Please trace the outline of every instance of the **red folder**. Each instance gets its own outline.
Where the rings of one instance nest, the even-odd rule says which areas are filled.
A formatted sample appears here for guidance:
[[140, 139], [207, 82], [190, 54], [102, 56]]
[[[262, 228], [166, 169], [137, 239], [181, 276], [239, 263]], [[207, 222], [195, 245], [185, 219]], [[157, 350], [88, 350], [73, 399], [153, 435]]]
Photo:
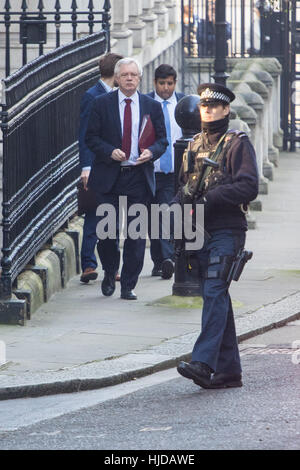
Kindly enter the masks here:
[[150, 115], [145, 115], [142, 122], [139, 139], [139, 147], [142, 151], [149, 148], [152, 144], [153, 145], [156, 139], [155, 130], [153, 125], [151, 119]]

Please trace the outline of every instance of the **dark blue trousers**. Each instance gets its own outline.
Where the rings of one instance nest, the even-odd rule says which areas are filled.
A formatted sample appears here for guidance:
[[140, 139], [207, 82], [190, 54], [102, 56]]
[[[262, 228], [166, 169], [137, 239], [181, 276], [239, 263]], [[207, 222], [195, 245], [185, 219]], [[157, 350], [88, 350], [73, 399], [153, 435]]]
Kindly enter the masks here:
[[[201, 332], [194, 346], [192, 354], [192, 361], [198, 361], [208, 364], [215, 372], [232, 373], [241, 373], [241, 366], [231, 300], [228, 290], [228, 284], [223, 280], [218, 278], [216, 279], [203, 279], [203, 298], [202, 327]], [[235, 255], [244, 246], [245, 240], [245, 231], [229, 230], [227, 229], [210, 232], [211, 238], [212, 239], [205, 241], [203, 248], [197, 253], [202, 276], [207, 269], [209, 257], [229, 255]], [[209, 266], [207, 270], [216, 271], [220, 269], [220, 265], [215, 265]]]
[[96, 234], [96, 230], [97, 218], [95, 212], [87, 212], [84, 217], [83, 234], [81, 250], [81, 261], [82, 271], [89, 267], [96, 269], [97, 267], [97, 262], [95, 254], [95, 249], [98, 239]]
[[[155, 196], [151, 199], [151, 204], [169, 204], [173, 198], [175, 194], [175, 180], [174, 173], [170, 173], [166, 174], [162, 172], [155, 172], [156, 184], [156, 191]], [[151, 239], [151, 231], [150, 233], [151, 225], [151, 218], [149, 218], [149, 228], [150, 248], [150, 252], [151, 258], [155, 266], [160, 267], [164, 259], [174, 259], [174, 248], [172, 243], [168, 240], [162, 238], [161, 229], [160, 232], [160, 239]], [[171, 231], [172, 234], [172, 228]]]
[[[116, 238], [108, 238], [99, 241], [97, 247], [104, 271], [111, 274], [115, 274], [118, 270], [120, 258], [119, 240], [120, 236], [119, 217], [119, 196], [126, 196], [128, 209], [134, 204], [144, 204], [146, 208], [149, 203], [150, 197], [148, 186], [143, 172], [141, 168], [136, 167], [135, 169], [121, 171], [119, 176], [115, 184], [110, 193], [101, 195], [100, 204], [110, 204], [115, 208], [116, 218]], [[145, 236], [135, 239], [128, 236], [124, 239], [123, 252], [123, 264], [120, 276], [121, 290], [133, 290], [137, 283], [139, 275], [143, 267], [146, 241]], [[127, 228], [135, 217], [137, 216], [127, 216]], [[98, 223], [104, 217], [97, 216]]]

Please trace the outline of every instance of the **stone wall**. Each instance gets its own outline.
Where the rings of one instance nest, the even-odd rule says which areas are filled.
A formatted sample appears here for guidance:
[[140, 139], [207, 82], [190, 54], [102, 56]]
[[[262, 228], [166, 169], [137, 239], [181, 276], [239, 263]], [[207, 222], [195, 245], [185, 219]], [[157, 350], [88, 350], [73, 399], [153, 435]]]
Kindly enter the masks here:
[[[282, 147], [283, 133], [280, 127], [280, 84], [282, 68], [277, 58], [245, 58], [241, 59], [227, 59], [229, 77], [226, 85], [233, 90], [236, 95], [236, 99], [231, 105], [232, 110], [230, 127], [245, 130], [249, 135], [256, 152], [260, 180], [259, 189], [260, 194], [268, 194], [268, 182], [274, 178], [274, 169], [279, 163], [279, 151]], [[188, 60], [185, 68], [188, 88], [186, 92], [191, 94], [196, 93], [198, 83], [211, 81], [210, 75], [213, 65], [213, 59], [194, 59]]]
[[[111, 0], [111, 46], [113, 52], [118, 52], [126, 56], [135, 56], [143, 66], [147, 66], [165, 51], [172, 47], [181, 36], [181, 27], [180, 0]], [[12, 52], [11, 57], [11, 72], [22, 66], [22, 47], [19, 42], [19, 25], [12, 24], [10, 28], [10, 47]], [[0, 39], [0, 79], [5, 73], [5, 39], [4, 26], [1, 24]], [[47, 24], [47, 43], [44, 47], [44, 54], [55, 47], [55, 24]], [[72, 42], [72, 29], [70, 24], [60, 24], [61, 45]], [[70, 15], [65, 15], [63, 19], [71, 20], [71, 0], [60, 0], [61, 11], [70, 11]], [[53, 20], [55, 0], [44, 0], [44, 11], [53, 12], [48, 18]], [[28, 62], [38, 56], [38, 45], [28, 45]], [[88, 33], [88, 24], [77, 24], [77, 39]], [[37, 12], [37, 0], [27, 0], [28, 13]], [[88, 0], [77, 0], [78, 11], [87, 11]], [[13, 5], [12, 11], [21, 11], [21, 1], [14, 1], [20, 5]], [[104, 5], [104, 0], [97, 0], [93, 6]], [[87, 18], [87, 15], [78, 15], [78, 20]], [[94, 31], [96, 32], [100, 26], [95, 24]], [[96, 19], [100, 19], [100, 15], [95, 15]]]
[[[141, 88], [141, 92], [149, 92], [152, 88], [153, 72], [155, 67], [161, 63], [168, 63], [174, 66], [180, 75], [181, 63], [181, 46], [180, 42], [181, 34], [181, 25], [180, 0], [136, 0], [133, 2], [129, 0], [111, 0], [112, 8], [112, 28], [111, 32], [112, 42], [112, 51], [121, 53], [125, 56], [133, 56], [140, 62], [144, 69], [144, 73]], [[181, 83], [179, 80], [178, 88], [179, 92], [181, 88]]]
[[[281, 63], [275, 58], [254, 58], [252, 59], [234, 60], [229, 61], [230, 76], [227, 82], [228, 87], [232, 89], [236, 95], [236, 99], [232, 104], [232, 109], [236, 114], [236, 119], [229, 124], [232, 127], [244, 129], [245, 124], [248, 128], [248, 134], [256, 152], [257, 163], [259, 175], [259, 194], [268, 194], [268, 189], [269, 181], [273, 180], [275, 176], [275, 169], [279, 164], [279, 151], [282, 147], [283, 137], [283, 133], [280, 127], [280, 78], [282, 70]], [[248, 220], [248, 224], [250, 228], [256, 228], [255, 214], [254, 210], [263, 210], [262, 204], [259, 195], [258, 198], [250, 204], [250, 209], [247, 216]]]

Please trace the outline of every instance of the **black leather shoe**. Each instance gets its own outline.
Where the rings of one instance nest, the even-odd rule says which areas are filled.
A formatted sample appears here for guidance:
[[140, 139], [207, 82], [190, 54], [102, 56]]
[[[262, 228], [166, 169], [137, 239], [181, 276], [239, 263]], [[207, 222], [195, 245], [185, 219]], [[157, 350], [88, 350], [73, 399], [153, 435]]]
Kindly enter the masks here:
[[107, 296], [111, 296], [114, 293], [115, 289], [115, 274], [110, 274], [106, 272], [105, 271], [103, 282], [102, 280], [101, 288], [103, 295]]
[[122, 299], [131, 300], [136, 300], [137, 298], [137, 297], [133, 290], [121, 290], [121, 297]]
[[196, 361], [188, 363], [181, 361], [178, 366], [177, 370], [179, 374], [186, 378], [191, 379], [195, 382], [194, 383], [204, 388], [210, 388], [211, 382], [211, 376], [212, 370], [208, 365], [201, 362]]
[[218, 373], [214, 373], [211, 379], [210, 387], [208, 388], [225, 388], [242, 387], [242, 378], [241, 374], [234, 374]]
[[160, 276], [162, 275], [162, 271], [160, 266], [155, 266], [155, 264], [152, 270], [151, 276], [161, 277]]
[[170, 259], [166, 259], [162, 262], [161, 271], [161, 277], [164, 279], [170, 279], [172, 276], [174, 272], [174, 262]]

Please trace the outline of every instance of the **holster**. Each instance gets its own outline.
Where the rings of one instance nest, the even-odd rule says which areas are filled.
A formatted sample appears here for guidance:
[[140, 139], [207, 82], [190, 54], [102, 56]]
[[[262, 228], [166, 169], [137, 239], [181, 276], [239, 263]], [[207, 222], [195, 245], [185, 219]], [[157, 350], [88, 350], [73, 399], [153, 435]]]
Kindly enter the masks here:
[[209, 260], [208, 266], [216, 264], [220, 265], [220, 268], [214, 271], [207, 270], [206, 275], [206, 279], [220, 279], [225, 280], [229, 285], [232, 280], [238, 281], [244, 268], [246, 263], [252, 258], [253, 252], [241, 249], [236, 256], [232, 256], [228, 255], [212, 257]]

